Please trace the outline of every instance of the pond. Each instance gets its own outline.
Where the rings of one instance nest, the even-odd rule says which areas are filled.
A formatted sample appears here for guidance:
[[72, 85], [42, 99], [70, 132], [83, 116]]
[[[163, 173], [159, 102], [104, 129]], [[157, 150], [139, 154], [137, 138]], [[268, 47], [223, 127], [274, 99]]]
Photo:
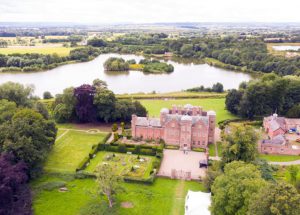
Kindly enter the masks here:
[[145, 74], [139, 71], [119, 72], [104, 72], [103, 63], [110, 57], [121, 57], [126, 60], [135, 59], [137, 62], [144, 57], [135, 55], [103, 54], [89, 62], [72, 64], [61, 66], [54, 69], [42, 72], [28, 73], [0, 73], [0, 84], [9, 81], [18, 82], [26, 85], [31, 84], [35, 86], [35, 95], [42, 96], [44, 91], [49, 91], [54, 95], [61, 92], [66, 88], [72, 86], [79, 86], [83, 84], [91, 84], [93, 80], [98, 78], [107, 82], [109, 88], [118, 94], [125, 93], [134, 93], [143, 92], [148, 93], [153, 91], [160, 92], [169, 92], [180, 91], [186, 89], [203, 85], [206, 87], [211, 87], [214, 83], [219, 82], [223, 84], [225, 89], [237, 88], [241, 82], [250, 80], [251, 76], [248, 74], [230, 71], [210, 66], [206, 64], [180, 63], [169, 61], [174, 67], [174, 72], [170, 74]]
[[273, 46], [272, 48], [277, 51], [290, 51], [288, 50], [293, 51], [298, 51], [300, 48], [300, 46], [292, 46], [286, 45], [284, 46]]

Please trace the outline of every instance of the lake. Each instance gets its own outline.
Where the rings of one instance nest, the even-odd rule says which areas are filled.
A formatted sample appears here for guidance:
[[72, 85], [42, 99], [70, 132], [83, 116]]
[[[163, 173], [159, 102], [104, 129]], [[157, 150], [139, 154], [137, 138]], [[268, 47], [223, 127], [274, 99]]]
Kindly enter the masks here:
[[91, 84], [93, 80], [98, 78], [107, 82], [109, 88], [118, 94], [125, 93], [134, 93], [143, 92], [148, 93], [153, 91], [160, 92], [169, 92], [180, 91], [189, 88], [196, 87], [202, 85], [206, 87], [211, 87], [214, 83], [219, 82], [223, 84], [225, 89], [237, 88], [241, 82], [250, 80], [251, 76], [248, 74], [230, 71], [205, 64], [195, 64], [191, 63], [187, 64], [179, 63], [172, 61], [167, 61], [174, 66], [174, 72], [169, 74], [145, 74], [140, 71], [118, 72], [104, 72], [103, 63], [110, 57], [121, 57], [126, 60], [135, 59], [137, 62], [144, 57], [134, 55], [102, 54], [93, 60], [88, 62], [65, 65], [48, 71], [31, 73], [18, 73], [14, 74], [10, 73], [0, 73], [0, 84], [9, 81], [18, 82], [26, 85], [31, 84], [35, 86], [35, 95], [42, 96], [44, 91], [49, 91], [53, 94], [61, 93], [66, 88], [72, 86], [79, 86], [83, 84]]
[[286, 51], [290, 50], [297, 51], [300, 49], [300, 46], [291, 46], [288, 45], [284, 46], [273, 46], [272, 48], [277, 51]]

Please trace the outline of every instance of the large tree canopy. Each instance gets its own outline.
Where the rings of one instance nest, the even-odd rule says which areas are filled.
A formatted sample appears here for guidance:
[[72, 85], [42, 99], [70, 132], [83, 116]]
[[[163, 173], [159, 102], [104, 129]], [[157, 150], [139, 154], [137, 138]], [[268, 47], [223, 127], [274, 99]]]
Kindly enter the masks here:
[[257, 167], [252, 164], [247, 164], [243, 162], [239, 161], [235, 161], [226, 165], [224, 169], [224, 173], [216, 178], [211, 188], [212, 196], [212, 201], [211, 210], [214, 215], [231, 215], [235, 214], [242, 215], [247, 214], [249, 204], [252, 196], [258, 192], [259, 192], [262, 187], [266, 186], [267, 182], [266, 182], [261, 178], [261, 174]]
[[23, 161], [27, 164], [30, 169], [31, 173], [38, 167], [40, 167], [41, 163], [44, 161], [54, 142], [56, 137], [57, 130], [55, 124], [51, 121], [45, 119], [42, 115], [31, 109], [22, 109], [15, 113], [11, 121], [9, 121], [1, 125], [0, 130], [0, 151], [5, 152], [12, 153], [17, 161]]
[[24, 86], [21, 84], [12, 82], [8, 82], [1, 85], [0, 86], [0, 99], [6, 99], [10, 101], [15, 102], [17, 106], [27, 107], [31, 105], [31, 101], [30, 98], [32, 95], [33, 91], [33, 87], [28, 86]]
[[250, 126], [246, 126], [242, 127], [232, 127], [229, 132], [229, 133], [225, 135], [225, 145], [223, 149], [222, 156], [222, 160], [224, 163], [228, 163], [232, 161], [238, 160], [248, 162], [254, 161], [257, 155], [257, 147], [258, 135], [254, 128]]
[[14, 162], [14, 157], [10, 154], [1, 154], [0, 157], [0, 215], [27, 215], [31, 214], [31, 197], [29, 188], [26, 184], [28, 180], [27, 172], [27, 168], [24, 162], [17, 162], [19, 163]]
[[271, 183], [267, 186], [263, 187], [256, 195], [254, 195], [249, 206], [248, 215], [254, 215], [252, 214], [259, 215], [300, 215], [300, 195], [295, 188], [291, 185], [284, 182], [280, 182], [278, 183]]
[[243, 85], [237, 90], [231, 90], [226, 97], [226, 109], [235, 114], [240, 115], [244, 117], [252, 118], [256, 116], [262, 116], [269, 115], [275, 112], [283, 115], [287, 114], [291, 117], [295, 117], [299, 116], [298, 105], [300, 102], [300, 78], [295, 76], [279, 77], [274, 74], [265, 75], [260, 79], [253, 80]]

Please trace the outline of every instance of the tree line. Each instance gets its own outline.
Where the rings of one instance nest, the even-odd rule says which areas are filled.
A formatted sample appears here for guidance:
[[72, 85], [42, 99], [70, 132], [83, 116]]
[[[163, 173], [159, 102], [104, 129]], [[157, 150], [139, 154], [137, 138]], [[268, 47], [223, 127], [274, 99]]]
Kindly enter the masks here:
[[140, 102], [136, 101], [127, 100], [121, 99], [117, 99], [112, 91], [107, 88], [107, 84], [103, 81], [96, 79], [91, 86], [86, 84], [75, 88], [73, 87], [65, 89], [62, 94], [56, 95], [55, 100], [52, 106], [53, 114], [54, 119], [58, 122], [69, 122], [73, 121], [86, 122], [109, 122], [122, 121], [127, 122], [131, 120], [131, 115], [136, 114], [140, 116], [146, 116], [147, 112], [144, 106], [142, 106]]
[[232, 113], [243, 117], [252, 118], [262, 116], [270, 115], [275, 112], [281, 115], [286, 115], [289, 117], [295, 118], [300, 117], [300, 105], [299, 107], [300, 99], [300, 81], [299, 77], [295, 76], [288, 76], [282, 77], [272, 74], [274, 73], [265, 75], [259, 79], [252, 80], [247, 83], [243, 83], [240, 85], [238, 90], [234, 89], [229, 91], [226, 97], [226, 108]]
[[8, 82], [0, 85], [0, 214], [5, 214], [10, 215], [21, 214], [28, 215], [32, 214], [31, 205], [31, 196], [30, 189], [28, 185], [29, 180], [38, 176], [41, 172], [43, 164], [55, 141], [57, 130], [55, 123], [51, 120], [46, 107], [33, 96], [33, 88], [24, 86], [19, 83]]
[[60, 56], [56, 54], [48, 54], [46, 55], [33, 53], [29, 54], [12, 54], [6, 55], [0, 54], [0, 67], [2, 67], [2, 71], [21, 71], [25, 72], [32, 71], [38, 71], [50, 69], [54, 68], [64, 63], [72, 61], [78, 61], [83, 62], [88, 61], [94, 58], [100, 54], [101, 50], [97, 48], [89, 47], [85, 47], [81, 48], [78, 48], [70, 51], [69, 56]]

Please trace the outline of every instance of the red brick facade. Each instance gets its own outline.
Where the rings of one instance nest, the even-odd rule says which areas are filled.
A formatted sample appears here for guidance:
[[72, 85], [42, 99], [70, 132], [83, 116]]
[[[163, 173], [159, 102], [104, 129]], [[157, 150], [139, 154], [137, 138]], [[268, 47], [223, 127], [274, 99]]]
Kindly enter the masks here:
[[208, 144], [214, 142], [215, 127], [216, 119], [216, 115], [214, 111], [203, 111], [201, 107], [195, 107], [191, 105], [185, 105], [184, 107], [178, 106], [173, 106], [170, 110], [165, 108], [161, 109], [160, 118], [139, 117], [133, 114], [131, 123], [132, 127], [132, 136], [136, 138], [149, 139], [162, 139], [169, 145], [174, 145], [178, 146], [182, 149], [190, 150], [192, 148], [207, 148]]

